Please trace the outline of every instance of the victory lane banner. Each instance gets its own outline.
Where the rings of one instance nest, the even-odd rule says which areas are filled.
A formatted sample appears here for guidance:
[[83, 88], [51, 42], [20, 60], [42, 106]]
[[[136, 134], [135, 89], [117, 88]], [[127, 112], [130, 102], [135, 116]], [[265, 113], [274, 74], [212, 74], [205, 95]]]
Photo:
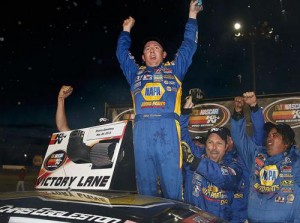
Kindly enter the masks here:
[[121, 121], [108, 124], [64, 132], [54, 133], [52, 134], [45, 157], [35, 184], [35, 189], [78, 189], [83, 190], [87, 189], [92, 190], [106, 190], [110, 189], [111, 184], [115, 168], [121, 155], [120, 149], [128, 121]]

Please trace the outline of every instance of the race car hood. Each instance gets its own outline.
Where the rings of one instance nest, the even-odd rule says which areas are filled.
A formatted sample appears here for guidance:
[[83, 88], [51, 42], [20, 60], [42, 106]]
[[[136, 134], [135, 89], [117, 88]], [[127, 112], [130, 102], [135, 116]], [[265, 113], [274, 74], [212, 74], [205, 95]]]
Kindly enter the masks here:
[[37, 222], [41, 223], [46, 222], [101, 222], [109, 223], [124, 222], [128, 223], [141, 222], [203, 222], [207, 223], [226, 222], [216, 217], [185, 203], [162, 198], [139, 195], [135, 193], [104, 191], [99, 192], [95, 191], [77, 191], [55, 190], [36, 190], [36, 191], [0, 193], [0, 222], [21, 222], [23, 223], [28, 222], [32, 223]]

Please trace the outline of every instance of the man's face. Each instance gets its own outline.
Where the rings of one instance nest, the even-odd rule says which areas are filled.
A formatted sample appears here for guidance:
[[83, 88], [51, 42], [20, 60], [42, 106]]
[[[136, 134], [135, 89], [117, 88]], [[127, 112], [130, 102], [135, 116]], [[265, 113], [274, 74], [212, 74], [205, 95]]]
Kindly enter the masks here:
[[267, 152], [269, 156], [273, 156], [281, 153], [287, 150], [287, 149], [289, 145], [284, 142], [283, 139], [282, 135], [278, 133], [276, 128], [272, 128], [268, 134], [266, 141], [266, 144]]
[[227, 136], [227, 140], [228, 148], [229, 152], [230, 150], [231, 152], [234, 147], [234, 143], [231, 136]]
[[146, 43], [144, 47], [142, 58], [146, 65], [152, 67], [158, 66], [163, 61], [166, 56], [166, 52], [164, 51], [162, 47], [158, 42], [154, 41], [150, 41]]
[[218, 163], [220, 163], [224, 156], [227, 151], [228, 147], [228, 146], [225, 142], [219, 135], [215, 133], [211, 133], [208, 138], [206, 142], [206, 151], [208, 158]]

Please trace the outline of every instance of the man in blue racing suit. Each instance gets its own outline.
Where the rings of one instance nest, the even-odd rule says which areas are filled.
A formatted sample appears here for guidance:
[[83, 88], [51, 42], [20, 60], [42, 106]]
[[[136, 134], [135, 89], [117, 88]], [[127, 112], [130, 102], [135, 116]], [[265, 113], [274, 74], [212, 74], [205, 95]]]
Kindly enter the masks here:
[[[292, 223], [300, 222], [300, 162], [299, 149], [294, 146], [295, 142], [295, 134], [291, 127], [284, 123], [275, 124], [270, 122], [265, 123], [265, 129], [267, 134], [265, 146], [258, 146], [247, 136], [246, 125], [246, 121], [243, 114], [236, 111], [233, 113], [231, 121], [231, 131], [233, 139], [239, 154], [244, 160], [247, 167], [250, 171], [250, 187], [248, 203], [248, 222], [270, 222], [268, 223], [284, 222]], [[243, 94], [245, 98], [256, 98], [252, 92], [247, 92]], [[252, 107], [256, 105], [256, 100], [253, 100]]]
[[231, 204], [233, 200], [234, 191], [237, 189], [242, 176], [242, 170], [237, 161], [229, 151], [227, 142], [228, 132], [224, 127], [216, 127], [209, 130], [206, 135], [206, 143], [205, 148], [198, 147], [193, 143], [188, 130], [188, 126], [189, 114], [188, 116], [185, 110], [180, 117], [182, 138], [183, 158], [187, 165], [189, 165], [190, 171], [193, 171], [193, 178], [190, 177], [191, 173], [188, 171], [187, 173], [184, 191], [185, 197], [189, 202], [206, 211], [219, 217], [229, 221], [232, 219], [232, 215]]
[[[238, 153], [231, 136], [231, 133], [229, 133], [230, 137], [228, 137], [228, 145], [232, 148], [231, 153], [237, 158], [239, 163], [243, 170], [243, 174], [239, 189], [235, 192], [233, 201], [231, 207], [232, 207], [233, 217], [230, 223], [244, 223], [247, 219], [248, 200], [250, 179], [250, 171], [247, 167], [244, 160], [242, 158]], [[263, 145], [264, 140], [265, 136], [264, 123], [264, 117], [263, 113], [262, 108], [259, 107], [257, 103], [253, 107], [253, 101], [248, 97], [244, 98], [243, 96], [236, 96], [235, 99], [234, 110], [242, 114], [244, 109], [245, 104], [249, 106], [252, 125], [252, 135], [251, 139], [253, 140], [256, 145]], [[256, 96], [255, 99], [256, 102]]]
[[141, 194], [158, 196], [158, 188], [157, 183], [159, 179], [163, 196], [167, 198], [178, 200], [182, 200], [182, 181], [180, 139], [180, 129], [179, 122], [182, 88], [182, 81], [189, 67], [192, 62], [192, 58], [197, 48], [198, 35], [197, 14], [202, 10], [202, 6], [196, 6], [197, 2], [192, 0], [189, 9], [189, 18], [185, 27], [184, 40], [177, 52], [175, 59], [171, 62], [163, 63], [166, 53], [160, 40], [156, 38], [149, 39], [144, 46], [142, 58], [147, 66], [139, 66], [129, 51], [131, 44], [130, 32], [135, 22], [134, 18], [130, 17], [123, 22], [123, 30], [120, 34], [118, 40], [116, 53], [122, 70], [130, 86], [135, 114], [133, 139], [134, 141], [135, 159], [136, 175], [138, 191]]

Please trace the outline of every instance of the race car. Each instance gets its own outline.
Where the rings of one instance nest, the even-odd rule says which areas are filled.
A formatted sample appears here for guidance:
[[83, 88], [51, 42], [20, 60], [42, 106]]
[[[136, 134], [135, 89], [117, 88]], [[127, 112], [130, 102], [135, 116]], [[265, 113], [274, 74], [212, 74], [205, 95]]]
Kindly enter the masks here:
[[90, 222], [115, 223], [122, 222], [126, 223], [149, 222], [155, 223], [174, 222], [190, 223], [194, 222], [203, 223], [218, 223], [227, 222], [206, 212], [202, 211], [191, 205], [185, 203], [158, 197], [145, 196], [129, 192], [107, 191], [96, 191], [52, 190], [36, 190], [34, 191], [0, 193], [0, 223], [45, 223]]

